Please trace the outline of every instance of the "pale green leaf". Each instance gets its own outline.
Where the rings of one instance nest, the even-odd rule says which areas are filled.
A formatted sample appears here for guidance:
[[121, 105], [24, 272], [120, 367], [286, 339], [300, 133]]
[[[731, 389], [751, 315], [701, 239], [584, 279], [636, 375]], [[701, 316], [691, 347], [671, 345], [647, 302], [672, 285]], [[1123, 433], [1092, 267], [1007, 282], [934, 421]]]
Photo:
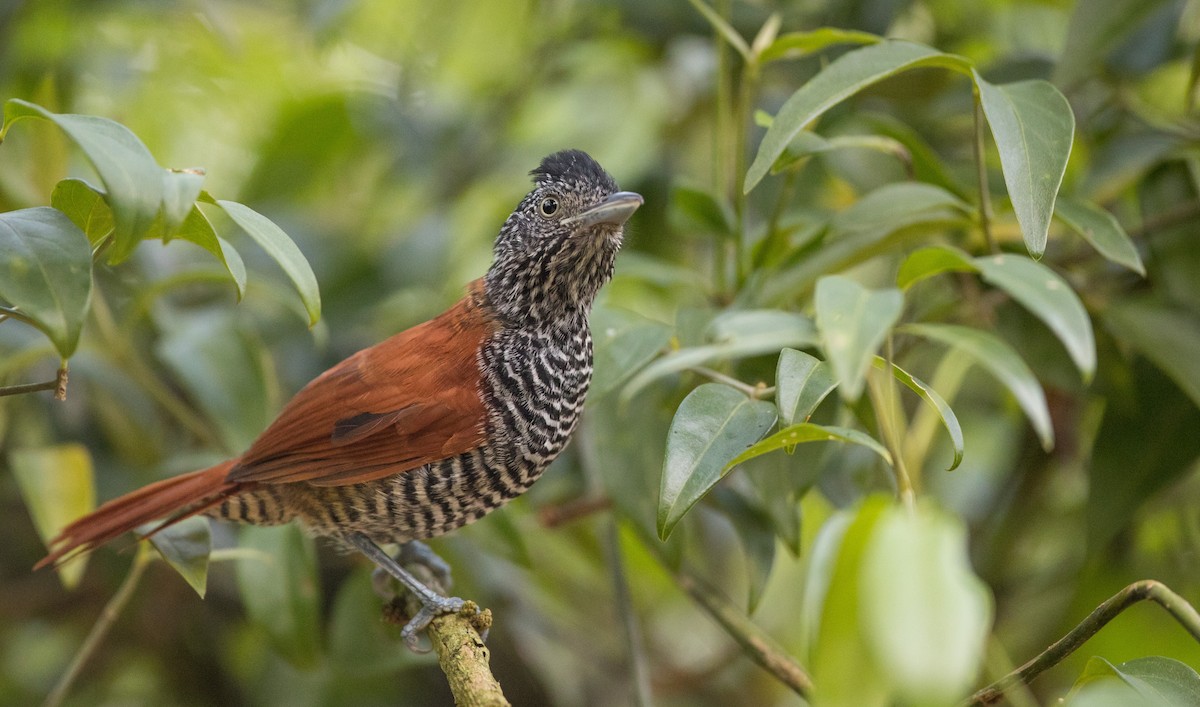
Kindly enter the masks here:
[[[46, 544], [69, 524], [95, 509], [94, 473], [90, 452], [81, 444], [62, 444], [57, 446], [17, 448], [8, 453], [8, 462], [39, 535]], [[81, 580], [87, 561], [86, 554], [58, 568], [59, 577], [66, 588], [74, 588]]]
[[858, 399], [864, 388], [867, 370], [873, 357], [902, 313], [905, 299], [899, 290], [868, 290], [853, 280], [840, 276], [827, 276], [818, 281], [815, 294], [816, 319], [823, 349], [839, 384], [839, 391], [846, 400], [853, 401]]

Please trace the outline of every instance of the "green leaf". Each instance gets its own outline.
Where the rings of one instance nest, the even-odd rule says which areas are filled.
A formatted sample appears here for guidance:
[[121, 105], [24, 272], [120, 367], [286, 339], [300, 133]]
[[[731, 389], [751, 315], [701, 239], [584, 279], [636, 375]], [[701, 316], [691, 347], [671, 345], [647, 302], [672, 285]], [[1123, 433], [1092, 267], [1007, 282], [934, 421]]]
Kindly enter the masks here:
[[76, 179], [64, 179], [57, 184], [51, 196], [51, 206], [67, 215], [87, 236], [89, 242], [94, 248], [107, 236], [111, 233], [114, 227], [112, 211], [104, 199], [104, 192], [82, 180]]
[[1071, 16], [1062, 53], [1055, 70], [1055, 82], [1067, 88], [1089, 76], [1097, 75], [1102, 61], [1144, 23], [1146, 19], [1170, 0], [1090, 0], [1075, 6]]
[[1095, 340], [1089, 317], [1082, 303], [1066, 281], [1047, 266], [1022, 256], [1007, 254], [979, 257], [972, 261], [985, 281], [1004, 290], [1050, 328], [1063, 344], [1086, 380], [1090, 380], [1096, 368]]
[[117, 263], [128, 257], [143, 237], [151, 231], [163, 200], [163, 171], [143, 143], [125, 126], [110, 120], [94, 116], [53, 113], [40, 106], [18, 99], [11, 99], [5, 104], [4, 125], [0, 132], [1, 141], [15, 121], [28, 117], [44, 118], [57, 125], [84, 153], [95, 169], [104, 186], [115, 220], [114, 243], [109, 252], [110, 262]]
[[91, 252], [86, 235], [63, 213], [51, 207], [36, 207], [0, 213], [0, 297], [18, 309], [48, 336], [64, 359], [70, 357], [76, 349], [89, 305], [92, 285]]
[[598, 307], [592, 312], [591, 325], [594, 343], [594, 372], [590, 390], [591, 396], [599, 396], [615, 389], [652, 359], [668, 344], [671, 334], [668, 326], [631, 313]]
[[725, 467], [725, 472], [742, 463], [775, 450], [789, 448], [801, 443], [825, 441], [838, 441], [856, 444], [872, 450], [891, 466], [892, 462], [891, 455], [882, 444], [870, 436], [858, 430], [842, 427], [804, 422], [792, 425], [756, 443], [728, 462]]
[[686, 223], [685, 227], [697, 227], [705, 232], [726, 236], [732, 233], [734, 219], [731, 208], [707, 191], [679, 184], [672, 189], [670, 205], [673, 213]]
[[839, 390], [843, 398], [850, 401], [857, 400], [863, 391], [867, 371], [873, 357], [902, 313], [905, 299], [899, 290], [868, 290], [849, 278], [838, 276], [827, 276], [818, 280], [814, 300], [817, 324], [826, 357], [840, 385]]
[[702, 0], [689, 0], [692, 4], [717, 32], [721, 36], [747, 61], [752, 61], [750, 48], [743, 37], [725, 19]]
[[285, 232], [264, 216], [250, 208], [237, 202], [218, 200], [217, 204], [231, 217], [236, 224], [274, 259], [279, 263], [296, 287], [308, 313], [310, 326], [319, 321], [321, 310], [320, 295], [317, 280], [304, 256]]
[[811, 31], [793, 32], [784, 34], [778, 37], [759, 54], [760, 64], [783, 59], [798, 59], [820, 52], [832, 46], [843, 44], [874, 44], [884, 40], [881, 36], [865, 32], [831, 27], [823, 27]]
[[915, 512], [893, 505], [882, 514], [872, 532], [863, 556], [859, 590], [862, 625], [866, 643], [898, 701], [906, 704], [953, 705], [971, 688], [981, 668], [992, 617], [992, 601], [986, 585], [973, 573], [968, 559], [966, 530], [959, 518], [921, 506]]
[[1152, 705], [1166, 707], [1182, 707], [1200, 704], [1200, 674], [1186, 664], [1171, 658], [1160, 656], [1151, 656], [1130, 660], [1115, 666], [1102, 657], [1094, 656], [1088, 662], [1083, 672], [1077, 680], [1067, 701], [1070, 706], [1076, 704], [1076, 697], [1083, 687], [1099, 683], [1118, 682], [1128, 689], [1125, 693], [1126, 704]]
[[[54, 446], [13, 449], [8, 456], [8, 462], [39, 535], [48, 548], [51, 539], [70, 523], [95, 509], [94, 475], [92, 461], [87, 448], [79, 444], [63, 444]], [[61, 582], [68, 589], [76, 587], [81, 579], [87, 562], [86, 554], [57, 569]]]
[[[951, 440], [953, 448], [953, 461], [947, 470], [952, 471], [958, 467], [962, 460], [964, 452], [964, 440], [962, 428], [954, 412], [942, 397], [927, 384], [893, 363], [891, 367], [894, 377], [908, 387], [937, 412]], [[881, 357], [875, 357], [874, 366], [880, 370], [886, 370], [887, 361]]]
[[805, 603], [811, 639], [811, 666], [814, 685], [814, 702], [821, 705], [878, 706], [888, 705], [889, 686], [867, 646], [865, 632], [861, 629], [864, 583], [863, 562], [878, 523], [892, 505], [890, 499], [877, 495], [866, 499], [855, 512], [836, 515], [823, 527], [814, 552], [805, 594]]
[[195, 203], [174, 236], [179, 239], [191, 242], [203, 248], [216, 257], [226, 269], [235, 284], [239, 301], [244, 297], [247, 278], [244, 262], [236, 249], [226, 240], [217, 235], [212, 222], [203, 209], [214, 207], [201, 203]]
[[164, 183], [162, 208], [159, 225], [162, 240], [167, 243], [174, 237], [195, 208], [195, 203], [202, 189], [205, 174], [198, 170], [166, 170], [163, 174]]
[[1050, 82], [1035, 80], [999, 85], [991, 84], [975, 73], [981, 104], [997, 146], [1007, 189], [1029, 253], [1039, 259], [1044, 252], [1055, 201], [1071, 149], [1074, 130], [1074, 115], [1065, 97]]
[[1038, 435], [1044, 449], [1048, 451], [1053, 448], [1054, 441], [1052, 424], [1044, 393], [1033, 373], [1012, 347], [994, 335], [984, 331], [963, 326], [943, 324], [913, 324], [901, 325], [899, 331], [941, 342], [969, 356], [986, 369], [1012, 393]]
[[798, 350], [786, 348], [780, 352], [776, 376], [776, 403], [782, 423], [786, 426], [798, 422], [806, 422], [820, 403], [837, 384], [828, 363]]
[[1136, 272], [1144, 277], [1146, 273], [1144, 265], [1136, 248], [1131, 239], [1113, 215], [1104, 209], [1090, 202], [1063, 197], [1059, 197], [1055, 206], [1055, 214], [1061, 221], [1088, 241], [1104, 258]]
[[280, 526], [243, 528], [239, 538], [241, 547], [262, 552], [264, 557], [240, 562], [236, 565], [239, 591], [249, 619], [263, 629], [277, 651], [292, 664], [302, 668], [316, 666], [320, 652], [320, 596], [313, 543], [294, 523]]
[[748, 193], [759, 183], [795, 136], [823, 113], [863, 88], [906, 70], [923, 67], [945, 67], [965, 73], [970, 73], [970, 64], [963, 58], [942, 53], [928, 47], [904, 41], [889, 40], [847, 53], [835, 60], [795, 92], [782, 107], [761, 142], [756, 156], [747, 173], [743, 190]]
[[978, 272], [970, 255], [956, 248], [945, 246], [930, 246], [921, 248], [913, 252], [902, 262], [897, 275], [897, 286], [905, 290], [920, 281], [948, 271], [963, 272]]
[[1196, 404], [1200, 407], [1200, 360], [1196, 355], [1200, 350], [1200, 319], [1195, 313], [1174, 308], [1146, 299], [1138, 299], [1113, 303], [1103, 314], [1105, 326], [1120, 340], [1148, 359], [1174, 381]]
[[648, 365], [632, 378], [621, 393], [621, 401], [628, 401], [639, 391], [660, 378], [717, 360], [726, 360], [776, 352], [785, 347], [801, 347], [815, 345], [816, 332], [812, 321], [803, 315], [777, 310], [736, 310], [720, 314], [709, 326], [706, 337], [716, 343], [682, 349], [666, 355]]
[[761, 438], [776, 420], [775, 408], [771, 403], [752, 399], [732, 388], [721, 384], [709, 383], [697, 387], [682, 402], [676, 412], [668, 433], [657, 516], [657, 528], [660, 539], [665, 540], [685, 513], [722, 478], [729, 468], [726, 463]]
[[748, 502], [746, 498], [726, 487], [713, 489], [712, 498], [716, 507], [730, 518], [745, 555], [749, 578], [748, 609], [752, 614], [758, 605], [774, 564], [776, 545], [773, 521], [766, 511]]
[[[148, 539], [162, 557], [182, 576], [201, 598], [205, 597], [209, 559], [212, 548], [209, 521], [205, 518], [194, 516], [154, 533]], [[153, 524], [143, 529], [148, 532], [152, 531], [157, 524]]]

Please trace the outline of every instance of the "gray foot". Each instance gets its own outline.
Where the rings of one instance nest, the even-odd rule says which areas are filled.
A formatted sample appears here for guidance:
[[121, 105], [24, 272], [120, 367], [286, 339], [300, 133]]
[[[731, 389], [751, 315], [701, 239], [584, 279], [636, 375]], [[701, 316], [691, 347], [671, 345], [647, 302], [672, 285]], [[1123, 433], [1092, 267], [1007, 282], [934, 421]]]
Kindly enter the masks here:
[[[421, 604], [421, 608], [402, 629], [401, 636], [408, 647], [416, 653], [426, 653], [431, 649], [420, 644], [419, 634], [426, 629], [432, 620], [441, 614], [456, 613], [461, 610], [465, 603], [463, 599], [456, 597], [446, 597], [436, 593], [423, 584], [369, 538], [361, 533], [350, 533], [345, 539], [376, 564], [377, 568], [373, 581], [378, 592], [380, 588], [380, 571], [397, 580], [415, 596]], [[448, 576], [449, 566], [425, 546], [425, 551], [442, 565]], [[437, 574], [440, 570], [430, 567]]]

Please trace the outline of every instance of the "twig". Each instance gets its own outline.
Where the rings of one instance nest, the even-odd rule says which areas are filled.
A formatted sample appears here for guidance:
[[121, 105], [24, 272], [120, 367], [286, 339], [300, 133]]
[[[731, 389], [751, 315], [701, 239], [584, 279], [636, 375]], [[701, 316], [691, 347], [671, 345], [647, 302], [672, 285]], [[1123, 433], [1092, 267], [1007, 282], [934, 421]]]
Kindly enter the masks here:
[[567, 501], [558, 505], [542, 507], [538, 512], [538, 518], [541, 525], [545, 528], [552, 529], [596, 513], [610, 509], [613, 504], [611, 498], [601, 495], [585, 496]]
[[1076, 650], [1124, 610], [1143, 600], [1150, 600], [1160, 605], [1188, 631], [1195, 640], [1200, 641], [1200, 614], [1185, 600], [1162, 583], [1154, 580], [1142, 580], [1126, 587], [1098, 607], [1072, 630], [1033, 659], [994, 683], [975, 693], [963, 703], [964, 707], [991, 705], [1002, 699], [1006, 691], [1019, 684], [1027, 684], [1044, 671], [1056, 665]]
[[604, 538], [613, 580], [616, 605], [621, 619], [633, 686], [633, 703], [637, 707], [652, 707], [653, 703], [649, 671], [647, 667], [640, 628], [634, 609], [624, 561], [621, 550], [619, 532], [616, 518], [610, 515], [605, 524]]
[[96, 622], [70, 664], [44, 702], [42, 707], [58, 707], [63, 701], [84, 667], [99, 647], [132, 596], [152, 556], [148, 552], [147, 547], [143, 545], [136, 554], [129, 572], [117, 591], [105, 606]]
[[[433, 619], [426, 632], [438, 656], [441, 669], [445, 675], [456, 704], [460, 707], [511, 707], [489, 666], [490, 652], [482, 638], [493, 623], [490, 610], [480, 610], [474, 602], [467, 601], [460, 613], [444, 614]], [[385, 608], [385, 620], [403, 624], [421, 608], [419, 600], [409, 592], [405, 592], [402, 601], [400, 597]], [[411, 562], [405, 567], [427, 586], [444, 595], [444, 589], [426, 566]]]
[[749, 657], [779, 680], [805, 699], [810, 699], [813, 687], [811, 679], [802, 667], [768, 635], [749, 619], [718, 591], [699, 578], [685, 571], [676, 573], [676, 583], [710, 614], [745, 651]]
[[977, 87], [974, 97], [974, 149], [977, 171], [977, 178], [980, 195], [979, 216], [980, 224], [990, 251], [994, 254], [1000, 252], [991, 227], [991, 204], [984, 150], [984, 119], [981, 98]]
[[754, 399], [765, 399], [773, 397], [776, 391], [776, 387], [762, 384], [751, 385], [735, 378], [703, 366], [694, 366], [687, 369], [710, 379], [735, 388]]

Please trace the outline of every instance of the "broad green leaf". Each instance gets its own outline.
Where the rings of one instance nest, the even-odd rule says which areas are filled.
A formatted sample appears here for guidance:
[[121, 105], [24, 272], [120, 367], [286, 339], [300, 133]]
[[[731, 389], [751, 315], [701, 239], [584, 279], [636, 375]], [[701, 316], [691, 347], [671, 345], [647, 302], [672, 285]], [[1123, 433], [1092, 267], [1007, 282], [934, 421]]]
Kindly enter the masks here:
[[985, 281], [1004, 290], [1050, 328], [1063, 344], [1086, 380], [1090, 380], [1096, 368], [1096, 350], [1090, 319], [1082, 303], [1066, 281], [1047, 266], [1022, 256], [1005, 254], [976, 258], [972, 261]]
[[821, 277], [885, 252], [910, 233], [927, 239], [929, 231], [949, 225], [957, 226], [968, 223], [967, 212], [969, 207], [959, 198], [942, 188], [927, 184], [904, 182], [888, 184], [873, 191], [836, 216], [821, 244], [794, 267], [771, 276], [764, 284], [757, 298], [761, 302], [789, 301], [808, 290]]
[[621, 400], [628, 401], [643, 388], [660, 378], [717, 360], [726, 360], [776, 352], [785, 347], [804, 347], [816, 344], [816, 332], [812, 321], [803, 315], [777, 310], [736, 310], [721, 314], [709, 325], [706, 338], [715, 343], [675, 351], [662, 357], [645, 367], [630, 380], [621, 393]]
[[732, 232], [733, 216], [731, 208], [706, 191], [685, 185], [678, 185], [672, 189], [671, 200], [671, 212], [686, 222], [685, 227], [698, 227], [706, 232], [727, 236]]
[[1145, 268], [1138, 252], [1131, 239], [1113, 215], [1104, 209], [1090, 202], [1063, 197], [1059, 197], [1055, 206], [1055, 216], [1090, 243], [1104, 258], [1145, 276]]
[[833, 142], [813, 132], [805, 130], [797, 133], [771, 167], [771, 174], [777, 174], [795, 166], [799, 166], [808, 157], [835, 149]]
[[205, 174], [199, 170], [164, 170], [163, 175], [164, 184], [163, 193], [163, 201], [159, 224], [162, 241], [167, 242], [173, 238], [195, 208], [195, 203], [202, 189]]
[[605, 308], [597, 308], [590, 319], [594, 343], [594, 372], [590, 390], [593, 397], [602, 395], [615, 389], [653, 358], [667, 345], [670, 338], [670, 328], [666, 325], [626, 312], [620, 312]]
[[47, 335], [63, 358], [71, 357], [76, 348], [89, 305], [92, 285], [91, 252], [86, 235], [63, 213], [51, 207], [37, 207], [0, 213], [0, 295], [8, 304], [17, 308]]
[[891, 466], [892, 457], [885, 447], [872, 437], [858, 430], [842, 427], [804, 422], [792, 425], [758, 442], [728, 462], [725, 468], [726, 472], [734, 467], [751, 459], [779, 449], [789, 449], [798, 444], [809, 442], [838, 441], [856, 444], [872, 450]]
[[776, 535], [784, 544], [794, 557], [800, 557], [802, 549], [800, 498], [815, 483], [817, 468], [813, 464], [812, 475], [796, 474], [796, 454], [791, 455], [764, 455], [744, 464], [739, 473], [746, 476], [757, 497], [759, 507], [767, 514]]
[[[182, 576], [201, 598], [205, 596], [210, 553], [212, 549], [209, 521], [205, 518], [194, 516], [155, 532], [149, 537], [149, 541], [163, 558]], [[143, 529], [150, 533], [157, 524], [153, 524]]]
[[[866, 499], [850, 516], [850, 520], [826, 523], [832, 527], [820, 548], [823, 562], [809, 573], [827, 576], [809, 580], [805, 601], [809, 613], [820, 617], [816, 627], [810, 629], [813, 635], [811, 663], [815, 704], [851, 707], [884, 707], [889, 704], [890, 687], [869, 649], [863, 624], [864, 561], [879, 522], [893, 505], [890, 499], [877, 495]], [[814, 548], [814, 560], [818, 559]], [[819, 595], [810, 597], [809, 592]]]
[[867, 371], [873, 357], [902, 313], [905, 299], [899, 290], [868, 290], [849, 278], [838, 276], [827, 276], [818, 281], [814, 300], [817, 324], [827, 359], [839, 383], [839, 390], [843, 398], [850, 401], [857, 400], [863, 391]]
[[905, 290], [920, 281], [948, 271], [965, 272], [978, 272], [970, 255], [956, 248], [945, 246], [927, 246], [914, 251], [902, 262], [897, 275], [897, 286]]
[[[893, 363], [891, 367], [894, 377], [908, 387], [937, 412], [951, 440], [953, 449], [953, 460], [947, 470], [952, 471], [958, 467], [962, 460], [964, 452], [964, 441], [962, 428], [954, 412], [942, 397], [927, 384]], [[880, 370], [887, 370], [887, 361], [881, 357], [875, 357], [874, 366]]]
[[953, 705], [968, 692], [980, 670], [992, 617], [992, 599], [985, 584], [974, 574], [968, 558], [966, 530], [958, 518], [920, 506], [915, 512], [893, 505], [883, 513], [874, 528], [863, 555], [859, 591], [862, 626], [866, 643], [893, 693], [904, 704]]
[[1076, 699], [1083, 688], [1099, 683], [1118, 682], [1128, 689], [1125, 696], [1126, 704], [1151, 705], [1158, 707], [1181, 707], [1200, 704], [1200, 674], [1186, 664], [1171, 658], [1160, 656], [1148, 656], [1127, 661], [1115, 666], [1104, 658], [1093, 656], [1076, 682], [1067, 701], [1070, 706], [1078, 703]]
[[1044, 252], [1055, 201], [1071, 149], [1074, 131], [1074, 115], [1065, 97], [1050, 82], [1035, 80], [999, 85], [990, 84], [975, 72], [975, 78], [982, 107], [997, 146], [1007, 189], [1029, 253], [1039, 259]]
[[263, 557], [240, 562], [236, 565], [238, 586], [249, 620], [263, 628], [276, 650], [292, 664], [302, 668], [315, 666], [320, 656], [321, 627], [320, 623], [321, 601], [313, 542], [294, 523], [280, 526], [244, 528], [240, 534], [240, 547], [260, 551]]
[[750, 503], [743, 497], [729, 488], [714, 488], [711, 497], [718, 509], [728, 516], [735, 528], [737, 537], [744, 551], [749, 578], [748, 609], [751, 614], [756, 609], [774, 564], [776, 545], [772, 520], [766, 511]]
[[112, 211], [104, 199], [104, 192], [81, 179], [62, 179], [56, 186], [51, 196], [51, 206], [66, 214], [87, 236], [89, 242], [95, 247], [112, 232], [114, 227]]
[[963, 58], [942, 53], [925, 46], [900, 40], [889, 40], [847, 53], [832, 62], [793, 94], [783, 105], [760, 144], [757, 154], [747, 173], [743, 191], [748, 192], [758, 184], [795, 136], [823, 113], [865, 87], [906, 70], [924, 67], [945, 67], [965, 73], [970, 73], [970, 64]]
[[[39, 535], [46, 544], [70, 523], [95, 509], [94, 475], [91, 457], [86, 447], [78, 444], [63, 444], [54, 446], [13, 449], [8, 456], [8, 462]], [[67, 589], [76, 587], [82, 577], [87, 561], [86, 554], [58, 568], [59, 578]]]
[[709, 382], [693, 390], [682, 402], [676, 412], [668, 434], [659, 499], [657, 526], [659, 537], [665, 540], [685, 513], [721, 479], [728, 470], [727, 462], [761, 438], [776, 421], [775, 407], [770, 403], [752, 399], [731, 387]]
[[1065, 88], [1069, 88], [1086, 77], [1096, 75], [1103, 60], [1129, 38], [1149, 16], [1153, 14], [1170, 0], [1090, 0], [1085, 3], [1076, 4], [1071, 16], [1062, 53], [1055, 70], [1054, 81]]
[[217, 204], [228, 214], [239, 227], [257, 243], [280, 265], [296, 287], [308, 313], [310, 326], [314, 324], [320, 319], [321, 306], [320, 295], [317, 281], [307, 261], [291, 239], [276, 225], [264, 216], [250, 208], [237, 202], [218, 200]]
[[1033, 373], [1012, 347], [991, 333], [969, 327], [944, 324], [913, 324], [901, 325], [899, 331], [938, 341], [970, 357], [987, 370], [1012, 393], [1038, 435], [1044, 449], [1048, 451], [1053, 448], [1054, 441], [1052, 424], [1044, 393]]
[[837, 384], [828, 363], [798, 350], [786, 348], [781, 351], [777, 366], [776, 381], [776, 403], [782, 423], [787, 426], [797, 422], [806, 422], [821, 402]]
[[53, 122], [81, 149], [93, 166], [104, 186], [115, 220], [114, 243], [109, 252], [109, 261], [116, 264], [128, 257], [143, 237], [151, 231], [163, 201], [163, 171], [143, 143], [126, 127], [113, 121], [96, 116], [53, 113], [40, 106], [18, 99], [11, 99], [5, 104], [4, 125], [0, 132], [1, 141], [15, 121], [28, 117], [42, 118]]
[[1200, 407], [1200, 358], [1196, 355], [1200, 350], [1200, 319], [1195, 313], [1173, 308], [1150, 300], [1140, 299], [1113, 303], [1103, 314], [1105, 326], [1124, 344], [1129, 346], [1148, 359], [1174, 381], [1196, 404]]
[[196, 311], [186, 318], [175, 318], [161, 322], [166, 331], [156, 344], [156, 354], [176, 376], [198, 406], [219, 431], [225, 447], [230, 450], [246, 449], [269, 423], [276, 411], [272, 405], [272, 390], [268, 384], [270, 359], [261, 352], [261, 346], [237, 326], [233, 316], [226, 310]]
[[224, 266], [235, 284], [239, 302], [245, 294], [247, 275], [244, 262], [235, 248], [226, 240], [217, 235], [214, 226], [203, 209], [213, 207], [200, 203], [195, 203], [176, 233], [175, 238], [191, 242], [203, 248], [216, 257]]
[[843, 44], [874, 44], [884, 40], [881, 36], [865, 32], [831, 27], [824, 27], [813, 30], [787, 33], [779, 36], [759, 54], [759, 62], [764, 64], [771, 61], [802, 58], [822, 51], [832, 46]]

